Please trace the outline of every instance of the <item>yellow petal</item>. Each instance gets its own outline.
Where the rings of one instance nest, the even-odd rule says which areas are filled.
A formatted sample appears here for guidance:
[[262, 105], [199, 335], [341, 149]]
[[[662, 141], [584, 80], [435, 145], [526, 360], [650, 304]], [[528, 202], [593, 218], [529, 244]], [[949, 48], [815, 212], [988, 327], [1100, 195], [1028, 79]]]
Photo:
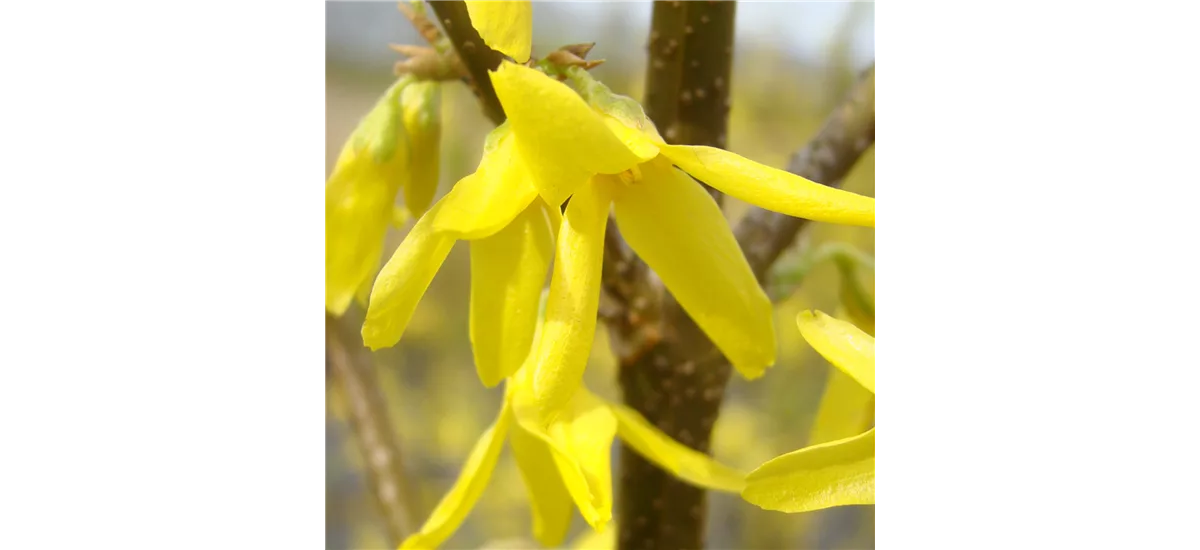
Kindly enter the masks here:
[[651, 424], [636, 411], [620, 404], [610, 403], [609, 405], [618, 422], [619, 437], [644, 457], [683, 480], [702, 488], [738, 493], [745, 487], [745, 473], [719, 463], [707, 455], [682, 445]]
[[532, 19], [532, 7], [530, 1], [473, 1], [469, 0], [465, 2], [473, 26], [488, 46], [522, 63], [529, 59], [531, 51]]
[[435, 217], [440, 206], [440, 202], [417, 222], [380, 272], [371, 291], [370, 301], [362, 329], [363, 343], [373, 350], [391, 346], [399, 341], [416, 308], [417, 304], [456, 241], [446, 234], [433, 231], [431, 220]]
[[678, 146], [661, 144], [660, 151], [682, 169], [699, 180], [727, 194], [769, 210], [817, 221], [859, 226], [874, 227], [875, 220], [874, 199], [816, 183], [788, 172], [763, 165], [727, 151], [704, 146]]
[[442, 499], [418, 532], [405, 540], [401, 546], [402, 549], [419, 549], [435, 548], [451, 536], [464, 520], [481, 495], [488, 482], [497, 462], [499, 454], [502, 449], [512, 419], [508, 399], [504, 405], [497, 420], [478, 440], [451, 490]]
[[665, 161], [656, 160], [641, 166], [642, 181], [620, 185], [614, 195], [615, 216], [621, 233], [633, 249], [659, 276], [682, 307], [745, 378], [757, 378], [774, 362], [776, 351], [772, 304], [757, 282], [718, 205], [700, 185]]
[[537, 322], [539, 300], [553, 253], [554, 243], [544, 201], [536, 200], [508, 226], [492, 236], [471, 242], [470, 336], [477, 371], [485, 386], [493, 387], [518, 369], [529, 354]]
[[517, 425], [511, 432], [510, 439], [515, 458], [528, 492], [533, 518], [533, 532], [535, 537], [543, 546], [553, 547], [561, 543], [569, 530], [572, 518], [572, 500], [560, 474], [550, 447], [541, 439]]
[[[659, 155], [659, 149], [654, 140], [645, 131], [629, 127], [616, 118], [605, 116], [604, 122], [617, 138], [640, 158], [652, 159]], [[653, 126], [648, 126], [648, 132], [655, 132]]]
[[387, 227], [398, 191], [407, 179], [406, 170], [408, 155], [398, 97], [413, 80], [407, 76], [393, 84], [360, 122], [346, 142], [328, 180], [326, 190], [326, 309], [337, 317], [343, 314], [359, 289], [370, 280], [379, 268]]
[[616, 537], [617, 527], [615, 523], [610, 523], [603, 531], [587, 530], [574, 539], [568, 547], [573, 550], [614, 550], [616, 547]]
[[640, 157], [628, 148], [609, 128], [600, 114], [590, 108], [578, 94], [566, 85], [532, 68], [504, 62], [497, 71], [490, 73], [495, 88], [516, 138], [518, 151], [529, 170], [533, 184], [550, 205], [559, 205], [595, 173], [616, 174], [629, 169], [650, 158]]
[[[393, 168], [402, 168], [404, 163], [394, 163], [399, 159], [396, 155], [407, 150], [403, 114], [400, 104], [400, 98], [404, 90], [417, 80], [411, 75], [406, 75], [396, 81], [384, 94], [358, 124], [348, 140], [338, 164], [341, 164], [348, 151], [360, 156], [367, 156], [377, 165], [393, 164]], [[401, 176], [402, 172], [395, 175]]]
[[611, 475], [612, 444], [617, 430], [617, 421], [604, 403], [589, 392], [583, 390], [576, 393], [559, 416], [546, 427], [539, 422], [536, 416], [517, 408], [517, 417], [522, 427], [548, 445], [565, 487], [586, 521], [595, 529], [602, 529], [611, 520], [613, 499]]
[[874, 504], [875, 430], [853, 437], [810, 447], [782, 455], [765, 463], [747, 477], [747, 485], [741, 496], [746, 500], [765, 509], [792, 513], [816, 510], [836, 506], [863, 504]]
[[873, 421], [874, 395], [840, 370], [831, 368], [829, 373], [809, 438], [809, 444], [818, 444], [848, 437], [862, 433], [870, 428]]
[[796, 319], [802, 335], [809, 344], [829, 362], [853, 378], [872, 393], [874, 393], [875, 344], [873, 338], [850, 323], [833, 318], [821, 312], [802, 311]]
[[543, 419], [548, 420], [570, 400], [580, 385], [593, 342], [599, 301], [601, 268], [605, 227], [611, 199], [610, 184], [597, 177], [573, 196], [567, 208], [558, 237], [552, 278], [540, 340], [533, 366], [532, 392], [536, 407]]
[[[874, 420], [874, 395], [845, 373], [833, 367], [829, 372], [824, 389], [808, 440], [810, 444], [819, 444], [860, 434], [871, 428]], [[872, 327], [868, 334], [873, 330], [873, 319], [865, 319]], [[849, 318], [844, 310], [838, 317]], [[856, 326], [863, 326], [856, 321]]]
[[451, 233], [458, 239], [476, 239], [491, 235], [508, 224], [529, 205], [537, 195], [537, 191], [531, 184], [527, 171], [517, 155], [515, 140], [511, 134], [510, 128], [506, 123], [489, 134], [484, 154], [476, 171], [460, 180], [442, 200], [442, 207], [433, 221], [435, 230]]
[[438, 185], [441, 128], [440, 119], [440, 98], [441, 86], [439, 82], [429, 81], [417, 81], [409, 85], [401, 92], [400, 99], [404, 124], [408, 139], [410, 165], [406, 184], [404, 188], [406, 208], [413, 217], [419, 216], [430, 206]]
[[386, 173], [367, 156], [359, 156], [349, 153], [337, 167], [326, 188], [326, 309], [337, 317], [343, 314], [358, 290], [368, 283], [378, 269], [383, 251], [384, 241], [398, 186], [387, 180]]

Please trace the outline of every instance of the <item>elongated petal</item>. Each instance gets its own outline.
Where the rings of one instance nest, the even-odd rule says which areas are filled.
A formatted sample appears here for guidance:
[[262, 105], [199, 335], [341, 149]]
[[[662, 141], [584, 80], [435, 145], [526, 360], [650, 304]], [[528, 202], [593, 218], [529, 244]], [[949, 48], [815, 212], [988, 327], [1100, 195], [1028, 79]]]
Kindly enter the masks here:
[[507, 225], [533, 201], [538, 191], [531, 185], [529, 175], [517, 153], [515, 140], [508, 125], [504, 125], [490, 133], [484, 154], [476, 171], [460, 180], [442, 201], [442, 207], [433, 221], [436, 230], [450, 233], [460, 239], [476, 239], [489, 236]]
[[502, 449], [512, 418], [507, 399], [498, 419], [478, 440], [451, 490], [442, 499], [418, 532], [405, 540], [401, 546], [402, 549], [424, 549], [435, 548], [451, 536], [464, 520], [483, 492], [497, 463], [499, 454]]
[[446, 234], [433, 231], [431, 221], [440, 206], [440, 201], [424, 216], [415, 225], [380, 272], [371, 291], [370, 301], [362, 330], [363, 343], [373, 350], [391, 346], [399, 341], [416, 308], [417, 304], [453, 246], [455, 240]]
[[553, 253], [554, 243], [543, 200], [536, 200], [505, 228], [492, 236], [471, 242], [470, 336], [477, 370], [485, 386], [492, 387], [516, 371], [529, 354], [537, 322], [539, 300]]
[[545, 420], [552, 419], [556, 412], [566, 405], [579, 387], [594, 337], [599, 297], [604, 235], [611, 194], [609, 183], [597, 178], [577, 192], [568, 205], [557, 241], [555, 260], [545, 316], [533, 372], [532, 389], [535, 406]]
[[531, 51], [532, 19], [532, 7], [530, 1], [475, 1], [469, 0], [465, 2], [472, 25], [479, 33], [481, 37], [488, 46], [522, 63], [529, 59]]
[[682, 445], [652, 425], [636, 411], [620, 404], [610, 403], [610, 407], [618, 422], [618, 432], [621, 438], [644, 457], [683, 480], [702, 488], [738, 493], [745, 487], [745, 473], [719, 463], [707, 455]]
[[727, 194], [769, 210], [816, 221], [859, 226], [874, 227], [875, 220], [874, 199], [816, 183], [785, 171], [762, 165], [730, 152], [710, 147], [660, 145], [660, 151], [682, 169], [699, 180]]
[[379, 268], [386, 234], [398, 186], [387, 178], [385, 171], [368, 156], [344, 153], [326, 188], [326, 309], [337, 317], [343, 314], [358, 290], [369, 284], [372, 277]]
[[612, 516], [611, 452], [612, 443], [617, 431], [617, 421], [606, 404], [585, 389], [578, 391], [555, 419], [546, 425], [522, 394], [530, 391], [527, 385], [514, 393], [514, 413], [522, 429], [542, 441], [550, 450], [564, 485], [586, 521], [596, 529], [603, 529]]
[[408, 181], [404, 187], [405, 206], [413, 217], [419, 216], [426, 211], [436, 193], [439, 175], [441, 126], [440, 111], [441, 83], [432, 81], [418, 81], [408, 85], [400, 94], [404, 125], [408, 137], [409, 159]]
[[379, 268], [388, 222], [391, 218], [396, 195], [407, 179], [408, 151], [398, 98], [413, 80], [407, 76], [393, 84], [362, 119], [347, 140], [326, 185], [326, 309], [337, 317], [343, 314], [359, 289], [366, 285]]
[[608, 127], [600, 114], [590, 108], [578, 94], [566, 85], [532, 68], [504, 62], [497, 71], [490, 73], [495, 88], [516, 137], [519, 152], [531, 174], [533, 184], [549, 204], [559, 205], [595, 173], [616, 174], [629, 169], [650, 158], [640, 157], [628, 148]]
[[569, 530], [572, 518], [572, 500], [558, 468], [551, 450], [546, 442], [517, 425], [511, 432], [510, 439], [515, 458], [529, 495], [533, 520], [533, 532], [535, 537], [543, 546], [554, 547], [560, 544]]
[[776, 349], [772, 304], [760, 287], [717, 204], [701, 186], [665, 161], [656, 160], [641, 166], [643, 180], [632, 184], [622, 184], [614, 194], [615, 213], [620, 232], [634, 250], [659, 276], [683, 308], [745, 378], [757, 378], [774, 362]]
[[875, 429], [853, 437], [810, 447], [782, 455], [765, 463], [747, 477], [747, 485], [741, 496], [746, 500], [765, 509], [792, 513], [816, 510], [836, 506], [874, 503]]
[[796, 318], [802, 335], [809, 344], [829, 362], [853, 378], [874, 394], [875, 343], [873, 338], [852, 324], [829, 316], [821, 312], [803, 311]]

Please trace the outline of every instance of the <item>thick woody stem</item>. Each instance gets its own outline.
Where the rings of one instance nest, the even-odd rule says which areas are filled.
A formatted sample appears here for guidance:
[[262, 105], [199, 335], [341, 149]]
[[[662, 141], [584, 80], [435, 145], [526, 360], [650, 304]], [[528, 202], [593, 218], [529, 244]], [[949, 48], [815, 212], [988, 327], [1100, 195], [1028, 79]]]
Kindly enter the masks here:
[[[645, 323], [640, 331], [609, 326], [621, 365], [619, 379], [625, 402], [670, 436], [694, 449], [706, 452], [731, 367], [670, 295], [657, 285], [654, 291], [625, 298], [627, 303], [652, 302], [663, 304], [658, 315], [640, 313], [636, 317]], [[724, 147], [727, 128], [736, 2], [664, 2], [654, 2], [649, 49], [650, 61], [647, 71], [646, 110], [667, 142]], [[618, 549], [682, 549], [703, 547], [707, 516], [705, 491], [677, 480], [627, 447], [622, 446], [617, 507]], [[650, 285], [622, 280], [626, 287], [640, 289]], [[642, 336], [631, 343], [621, 332]], [[641, 261], [631, 257], [623, 263], [641, 265]], [[718, 202], [722, 195], [709, 188]], [[648, 271], [643, 267], [633, 272]]]
[[419, 524], [414, 514], [412, 489], [405, 476], [399, 447], [394, 434], [371, 362], [364, 355], [361, 341], [353, 342], [333, 316], [326, 314], [326, 354], [327, 366], [348, 407], [350, 426], [364, 463], [368, 485], [383, 519], [393, 547], [398, 546], [407, 535], [413, 533]]

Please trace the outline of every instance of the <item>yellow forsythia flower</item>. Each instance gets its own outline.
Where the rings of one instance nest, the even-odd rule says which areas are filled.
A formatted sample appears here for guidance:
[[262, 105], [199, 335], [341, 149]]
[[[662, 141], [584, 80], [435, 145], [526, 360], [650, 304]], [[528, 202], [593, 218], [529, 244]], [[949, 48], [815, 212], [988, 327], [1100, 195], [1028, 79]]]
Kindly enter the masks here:
[[449, 538], [465, 519], [487, 485], [506, 440], [512, 445], [512, 450], [531, 502], [533, 535], [542, 544], [553, 548], [562, 542], [570, 527], [573, 504], [595, 530], [603, 532], [611, 519], [613, 502], [611, 452], [614, 437], [618, 437], [645, 458], [687, 482], [702, 488], [737, 493], [744, 487], [745, 475], [675, 441], [652, 425], [638, 413], [622, 405], [605, 401], [584, 389], [576, 393], [561, 415], [548, 425], [543, 425], [529, 407], [531, 369], [521, 368], [509, 381], [498, 418], [477, 442], [452, 488], [442, 499], [418, 532], [404, 541], [400, 548], [434, 548]]
[[[794, 513], [845, 505], [874, 504], [875, 452], [875, 428], [859, 435], [811, 446], [779, 456], [765, 463], [749, 474], [742, 498], [765, 509]], [[798, 317], [797, 321], [803, 337], [829, 362], [874, 394], [874, 338], [851, 324], [818, 312], [804, 311]]]
[[436, 188], [438, 175], [438, 142], [440, 138], [440, 90], [437, 82], [422, 82], [409, 75], [395, 82], [355, 129], [343, 147], [326, 187], [326, 310], [336, 315], [342, 315], [356, 294], [364, 297], [379, 266], [388, 225], [395, 219], [395, 198], [400, 189], [404, 189], [408, 214], [418, 216], [427, 208]]
[[[421, 220], [382, 271], [372, 294], [362, 332], [365, 343], [374, 349], [393, 345], [400, 339], [419, 300], [456, 238], [472, 241], [472, 341], [481, 378], [494, 383], [517, 368], [530, 340], [534, 289], [541, 289], [544, 238], [533, 239], [528, 218], [545, 217], [554, 228], [558, 207], [570, 196], [556, 245], [543, 344], [535, 352], [533, 391], [546, 419], [565, 406], [579, 386], [595, 331], [605, 228], [610, 209], [614, 209], [619, 229], [634, 251], [651, 266], [697, 324], [746, 378], [760, 377], [776, 358], [772, 306], [754, 277], [718, 205], [689, 174], [726, 193], [771, 210], [827, 222], [874, 226], [874, 199], [831, 188], [715, 148], [666, 145], [635, 101], [613, 95], [578, 68], [567, 69], [569, 77], [589, 97], [536, 69], [505, 62], [490, 76], [509, 120], [490, 135], [477, 171], [463, 179]], [[476, 244], [511, 231], [507, 253], [476, 261]], [[484, 294], [503, 297], [494, 308], [476, 307], [476, 283]]]

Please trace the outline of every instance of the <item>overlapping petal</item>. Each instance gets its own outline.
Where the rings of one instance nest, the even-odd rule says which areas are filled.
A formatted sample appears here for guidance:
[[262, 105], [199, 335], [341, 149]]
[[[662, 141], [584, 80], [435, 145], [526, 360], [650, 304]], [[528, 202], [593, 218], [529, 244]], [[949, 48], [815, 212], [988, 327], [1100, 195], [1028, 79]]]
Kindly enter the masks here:
[[809, 444], [824, 443], [860, 434], [869, 429], [873, 422], [873, 412], [874, 395], [848, 375], [837, 369], [830, 370], [809, 437]]
[[[830, 370], [809, 437], [809, 444], [824, 443], [862, 433], [870, 428], [874, 421], [874, 394], [837, 367]], [[852, 320], [856, 326], [863, 329], [869, 335], [873, 336], [874, 329], [873, 304], [869, 313], [860, 308], [854, 308], [857, 304], [857, 300], [847, 300], [846, 290], [849, 285], [843, 281], [842, 288], [844, 307], [838, 317]]]
[[774, 363], [776, 351], [772, 304], [757, 282], [718, 205], [703, 188], [663, 159], [641, 164], [642, 181], [618, 186], [614, 194], [614, 210], [620, 231], [631, 247], [659, 276], [683, 308], [741, 373], [748, 379], [759, 377]]
[[363, 343], [374, 350], [394, 345], [402, 336], [421, 298], [450, 251], [455, 241], [453, 237], [433, 230], [432, 221], [440, 207], [440, 200], [411, 230], [380, 272], [371, 291], [370, 301], [362, 329]]
[[533, 400], [531, 371], [522, 370], [517, 376], [513, 410], [519, 426], [546, 444], [550, 450], [565, 487], [586, 521], [596, 529], [602, 529], [611, 518], [612, 510], [611, 465], [611, 446], [617, 430], [617, 421], [603, 402], [585, 390], [577, 391], [550, 422], [544, 421]]
[[493, 387], [520, 367], [528, 355], [537, 324], [539, 299], [554, 251], [553, 235], [545, 203], [539, 199], [533, 202], [507, 226], [490, 237], [471, 241], [470, 338], [477, 370], [484, 386]]
[[874, 361], [875, 347], [874, 338], [848, 322], [837, 319], [821, 312], [803, 311], [796, 319], [802, 335], [809, 344], [832, 364], [853, 378], [864, 387], [874, 394], [875, 370]]
[[770, 460], [747, 476], [747, 485], [741, 496], [746, 500], [765, 509], [792, 513], [816, 510], [836, 506], [874, 503], [875, 453], [875, 429], [853, 437], [804, 448]]
[[352, 152], [344, 156], [326, 188], [326, 310], [335, 315], [343, 314], [356, 294], [364, 285], [369, 286], [371, 277], [379, 267], [383, 252], [384, 240], [391, 215], [397, 187], [388, 182], [385, 176], [370, 160], [358, 161]]
[[601, 269], [605, 228], [611, 200], [612, 177], [600, 176], [574, 194], [566, 210], [557, 240], [555, 260], [540, 342], [534, 356], [532, 386], [534, 404], [544, 420], [549, 420], [568, 403], [580, 385], [595, 333], [597, 308], [599, 304]]
[[478, 239], [494, 233], [507, 225], [532, 202], [538, 191], [532, 186], [528, 172], [516, 152], [516, 141], [509, 125], [505, 124], [490, 132], [482, 158], [475, 172], [461, 179], [442, 200], [442, 207], [433, 221], [435, 230], [451, 233], [460, 239]]
[[662, 144], [660, 151], [682, 169], [699, 180], [727, 194], [769, 210], [816, 221], [859, 226], [874, 227], [875, 199], [820, 184], [782, 170], [760, 164], [730, 152], [710, 147], [670, 145]]
[[496, 71], [489, 73], [514, 134], [518, 152], [530, 172], [532, 183], [550, 205], [560, 205], [594, 174], [617, 174], [653, 157], [644, 156], [648, 150], [643, 148], [635, 154], [609, 128], [600, 114], [595, 111], [571, 88], [535, 69], [505, 62]]
[[440, 143], [441, 133], [440, 112], [441, 83], [433, 81], [417, 81], [409, 85], [401, 92], [400, 101], [405, 129], [408, 137], [409, 153], [409, 165], [407, 181], [404, 187], [405, 205], [412, 216], [420, 216], [429, 207], [436, 192], [439, 175]]
[[497, 463], [499, 454], [503, 447], [512, 419], [507, 398], [498, 419], [478, 440], [453, 487], [442, 499], [418, 532], [405, 540], [401, 545], [401, 549], [424, 549], [436, 547], [449, 538], [464, 520], [483, 492]]
[[621, 438], [644, 457], [683, 480], [699, 487], [736, 493], [742, 491], [745, 486], [745, 473], [731, 468], [716, 461], [707, 455], [682, 445], [652, 425], [637, 412], [622, 405], [612, 403], [609, 407], [618, 421], [618, 432]]
[[405, 168], [409, 157], [398, 99], [403, 90], [411, 83], [411, 79], [403, 78], [394, 83], [357, 126], [343, 147], [326, 187], [326, 309], [335, 316], [343, 314], [357, 293], [366, 285], [379, 267], [387, 228], [391, 218], [396, 194], [407, 179]]
[[531, 51], [532, 19], [532, 7], [530, 1], [481, 1], [467, 0], [465, 4], [473, 26], [487, 45], [493, 49], [505, 54], [522, 63], [529, 59]]
[[554, 547], [560, 544], [568, 532], [571, 524], [573, 507], [571, 496], [560, 474], [550, 447], [544, 441], [518, 425], [511, 433], [511, 442], [514, 456], [529, 496], [533, 521], [532, 529], [535, 538], [544, 546]]

